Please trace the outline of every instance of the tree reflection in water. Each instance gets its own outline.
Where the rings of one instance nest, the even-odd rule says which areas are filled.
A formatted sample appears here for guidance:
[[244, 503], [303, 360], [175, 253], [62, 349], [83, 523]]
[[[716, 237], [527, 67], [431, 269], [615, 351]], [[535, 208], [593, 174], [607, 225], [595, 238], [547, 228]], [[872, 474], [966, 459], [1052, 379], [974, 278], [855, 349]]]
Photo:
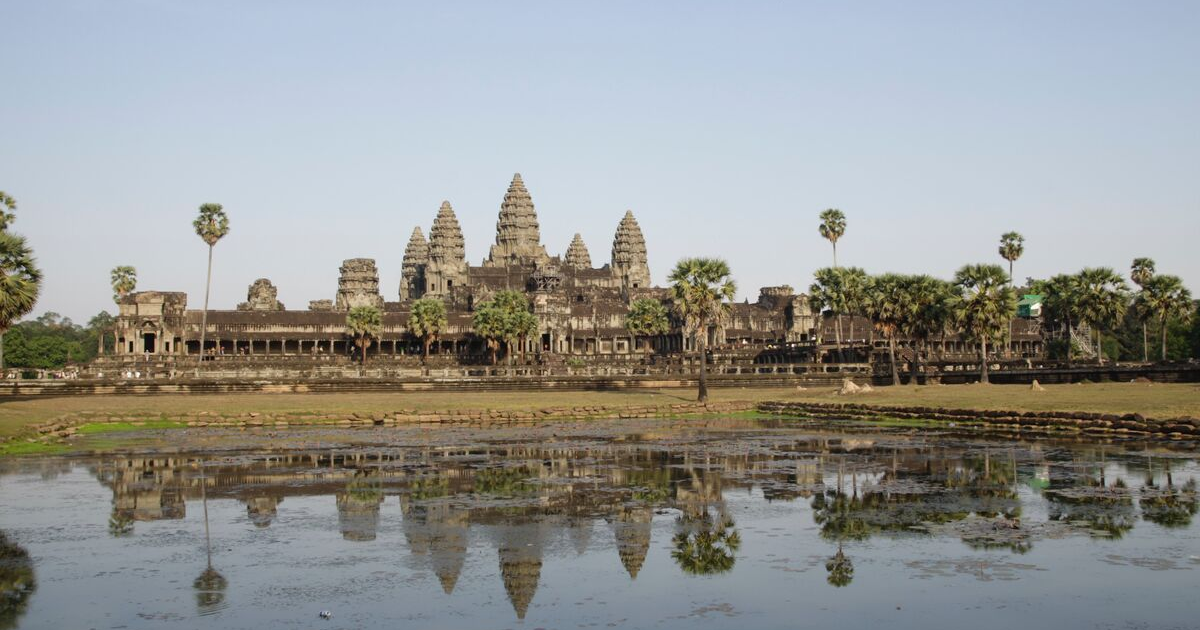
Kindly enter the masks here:
[[853, 579], [854, 571], [853, 563], [850, 558], [844, 555], [842, 545], [839, 544], [838, 549], [835, 555], [827, 560], [825, 566], [829, 574], [827, 577], [827, 582], [836, 587], [841, 587], [848, 586]]
[[737, 552], [741, 545], [740, 534], [736, 531], [733, 519], [719, 509], [715, 516], [706, 508], [698, 512], [687, 510], [677, 520], [678, 531], [673, 538], [673, 546], [672, 557], [684, 572], [693, 575], [707, 575], [728, 572], [734, 567]]
[[1170, 474], [1168, 473], [1166, 486], [1162, 487], [1157, 486], [1151, 481], [1143, 487], [1139, 503], [1144, 519], [1167, 528], [1184, 528], [1190, 525], [1193, 517], [1197, 512], [1197, 485], [1195, 479], [1189, 479], [1181, 488], [1174, 487]]
[[[193, 583], [196, 594], [197, 607], [201, 615], [210, 614], [223, 608], [225, 596], [225, 590], [228, 584], [227, 580], [212, 567], [211, 541], [207, 505], [207, 493], [206, 488], [208, 480], [206, 475], [202, 474], [198, 478], [201, 488], [205, 533], [207, 564], [205, 569]], [[200, 465], [203, 472], [203, 461]]]
[[0, 630], [6, 630], [17, 627], [20, 618], [27, 610], [29, 598], [37, 588], [32, 561], [27, 551], [18, 545], [9, 541], [4, 533], [0, 531]]

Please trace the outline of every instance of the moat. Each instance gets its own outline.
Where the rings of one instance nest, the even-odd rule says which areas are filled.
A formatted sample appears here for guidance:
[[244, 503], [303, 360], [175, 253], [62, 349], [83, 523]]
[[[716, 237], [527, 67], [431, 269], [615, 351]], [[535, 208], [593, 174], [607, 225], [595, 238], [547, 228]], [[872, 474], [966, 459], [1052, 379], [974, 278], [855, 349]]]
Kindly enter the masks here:
[[1200, 583], [1200, 528], [1196, 525], [1198, 466], [1195, 445], [1142, 442], [1007, 441], [944, 433], [730, 420], [574, 422], [476, 427], [256, 430], [172, 430], [115, 438], [112, 454], [47, 458], [11, 458], [0, 463], [0, 628], [499, 628], [630, 627], [637, 628], [956, 627], [1195, 628], [1195, 592]]

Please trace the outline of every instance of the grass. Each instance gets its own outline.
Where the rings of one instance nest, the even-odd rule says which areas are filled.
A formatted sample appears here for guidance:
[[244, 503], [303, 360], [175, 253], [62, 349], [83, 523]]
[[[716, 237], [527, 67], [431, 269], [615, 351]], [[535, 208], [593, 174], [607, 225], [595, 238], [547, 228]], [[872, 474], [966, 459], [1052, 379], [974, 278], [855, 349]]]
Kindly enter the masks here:
[[149, 429], [158, 429], [181, 428], [187, 426], [186, 423], [164, 420], [137, 422], [90, 423], [82, 425], [78, 429], [79, 435], [89, 435], [135, 431]]
[[1072, 385], [1045, 385], [1045, 391], [1032, 391], [1028, 385], [963, 385], [908, 387], [880, 387], [867, 394], [833, 398], [828, 391], [799, 392], [788, 399], [818, 402], [840, 401], [889, 406], [921, 406], [966, 409], [1027, 411], [1075, 411], [1123, 414], [1138, 413], [1155, 418], [1187, 416], [1200, 417], [1200, 386], [1193, 384], [1099, 383]]
[[[0, 401], [0, 438], [21, 433], [26, 427], [64, 414], [90, 411], [109, 415], [152, 418], [144, 425], [119, 423], [87, 426], [80, 433], [136, 430], [144, 428], [169, 428], [166, 416], [195, 414], [204, 411], [220, 414], [259, 413], [319, 413], [386, 412], [409, 408], [424, 412], [463, 409], [517, 410], [552, 407], [664, 405], [694, 401], [696, 391], [689, 389], [595, 391], [591, 392], [554, 391], [542, 392], [442, 392], [274, 394], [268, 393], [137, 396], [97, 396]], [[830, 388], [799, 391], [793, 388], [718, 388], [710, 390], [710, 401], [788, 401], [849, 402], [871, 404], [1027, 411], [1091, 411], [1111, 413], [1138, 412], [1150, 417], [1200, 416], [1200, 386], [1193, 384], [1104, 383], [1079, 385], [1047, 385], [1042, 393], [1020, 385], [959, 385], [916, 387], [879, 387], [872, 393], [845, 397], [835, 396]]]

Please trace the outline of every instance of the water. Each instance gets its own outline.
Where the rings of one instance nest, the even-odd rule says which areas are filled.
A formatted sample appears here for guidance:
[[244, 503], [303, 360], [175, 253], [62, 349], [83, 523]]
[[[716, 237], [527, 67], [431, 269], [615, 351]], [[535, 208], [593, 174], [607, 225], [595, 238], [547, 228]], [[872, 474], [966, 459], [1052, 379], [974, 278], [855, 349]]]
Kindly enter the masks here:
[[[173, 432], [158, 443], [130, 443], [131, 453], [87, 457], [8, 460], [0, 467], [0, 628], [630, 628], [943, 627], [1198, 628], [1196, 594], [1200, 579], [1195, 453], [1145, 444], [986, 441], [959, 436], [802, 428], [734, 421], [665, 425], [661, 422], [623, 421], [518, 427], [266, 432]], [[212, 544], [205, 541], [205, 504]]]

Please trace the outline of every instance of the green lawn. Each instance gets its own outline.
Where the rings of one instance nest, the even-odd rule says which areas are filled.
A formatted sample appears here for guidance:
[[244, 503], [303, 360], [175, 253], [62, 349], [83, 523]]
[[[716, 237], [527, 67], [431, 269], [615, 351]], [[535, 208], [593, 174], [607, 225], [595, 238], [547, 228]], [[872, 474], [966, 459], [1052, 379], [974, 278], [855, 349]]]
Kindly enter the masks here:
[[[66, 397], [0, 402], [0, 437], [21, 432], [24, 427], [67, 413], [88, 411], [142, 417], [169, 416], [207, 411], [221, 414], [299, 412], [325, 413], [382, 412], [409, 409], [424, 411], [464, 409], [514, 410], [572, 406], [664, 405], [695, 400], [695, 391], [686, 389], [593, 392], [439, 392], [308, 394], [252, 394]], [[1008, 385], [957, 385], [918, 387], [881, 387], [870, 393], [845, 397], [835, 396], [829, 388], [798, 391], [793, 388], [718, 388], [711, 390], [711, 401], [799, 400], [982, 409], [1084, 411], [1119, 413], [1138, 412], [1150, 417], [1200, 416], [1200, 386], [1193, 384], [1163, 384], [1106, 383], [1077, 385], [1047, 385], [1044, 392], [1032, 392], [1028, 386]]]

